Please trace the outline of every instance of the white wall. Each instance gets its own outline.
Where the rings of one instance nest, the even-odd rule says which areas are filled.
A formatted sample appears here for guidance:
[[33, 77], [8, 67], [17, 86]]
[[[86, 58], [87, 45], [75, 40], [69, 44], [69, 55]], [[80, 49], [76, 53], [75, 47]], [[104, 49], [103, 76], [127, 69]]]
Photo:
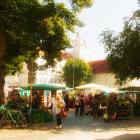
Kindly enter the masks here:
[[111, 73], [105, 73], [103, 74], [94, 74], [93, 77], [92, 83], [106, 86], [110, 88], [113, 88], [118, 89], [119, 88], [126, 87], [130, 86], [130, 82], [128, 82], [125, 84], [121, 86], [115, 84], [115, 78], [113, 74]]

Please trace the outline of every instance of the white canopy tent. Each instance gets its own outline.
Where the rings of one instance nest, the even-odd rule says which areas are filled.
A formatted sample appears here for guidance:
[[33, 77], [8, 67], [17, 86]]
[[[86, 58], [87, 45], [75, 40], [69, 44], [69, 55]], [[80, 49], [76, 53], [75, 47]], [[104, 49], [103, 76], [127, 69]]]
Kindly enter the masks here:
[[102, 85], [92, 84], [85, 84], [87, 85], [82, 85], [75, 88], [78, 89], [89, 89], [93, 88], [98, 89], [104, 88], [106, 87]]
[[95, 92], [100, 91], [110, 92], [114, 92], [117, 90], [104, 86], [104, 85], [90, 84], [85, 84], [87, 85], [83, 85], [76, 87], [76, 89], [87, 90], [89, 90], [95, 94]]

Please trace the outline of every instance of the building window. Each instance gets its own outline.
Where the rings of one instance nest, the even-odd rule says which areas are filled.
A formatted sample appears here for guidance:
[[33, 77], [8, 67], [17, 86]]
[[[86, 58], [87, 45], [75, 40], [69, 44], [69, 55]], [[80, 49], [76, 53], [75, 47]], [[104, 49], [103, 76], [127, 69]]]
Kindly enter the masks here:
[[45, 72], [48, 76], [48, 70], [47, 70]]
[[49, 69], [48, 71], [48, 75], [51, 75], [51, 71]]

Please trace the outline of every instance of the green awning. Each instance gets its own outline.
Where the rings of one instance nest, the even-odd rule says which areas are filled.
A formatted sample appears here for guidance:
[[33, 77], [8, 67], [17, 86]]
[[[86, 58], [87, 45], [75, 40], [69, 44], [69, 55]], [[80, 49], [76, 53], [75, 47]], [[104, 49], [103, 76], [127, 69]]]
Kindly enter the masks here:
[[[33, 84], [32, 87], [33, 90], [65, 90], [65, 87], [58, 86], [46, 84]], [[26, 90], [30, 90], [31, 89], [31, 85], [29, 85], [25, 87], [20, 87]]]
[[136, 91], [140, 92], [140, 87], [125, 87], [127, 88], [122, 88], [118, 90], [125, 91], [133, 91], [131, 92]]
[[118, 90], [117, 94], [118, 93], [123, 94], [126, 92], [124, 91]]
[[30, 94], [30, 90], [19, 90], [19, 92], [21, 96], [21, 97], [26, 93], [28, 97]]
[[73, 90], [73, 88], [67, 87], [65, 87], [65, 90]]

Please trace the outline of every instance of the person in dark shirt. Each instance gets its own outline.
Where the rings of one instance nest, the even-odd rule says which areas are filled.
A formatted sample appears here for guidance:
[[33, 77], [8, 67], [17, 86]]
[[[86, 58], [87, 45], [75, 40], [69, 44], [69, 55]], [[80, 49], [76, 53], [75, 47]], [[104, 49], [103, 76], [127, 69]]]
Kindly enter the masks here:
[[68, 112], [69, 110], [69, 97], [68, 93], [67, 93], [64, 99], [66, 106]]
[[82, 96], [80, 100], [80, 117], [84, 117], [84, 112], [85, 108], [84, 97]]
[[35, 108], [38, 109], [39, 109], [39, 108], [41, 104], [41, 100], [42, 100], [40, 95], [37, 91], [35, 94], [35, 99], [34, 100], [35, 104]]
[[107, 103], [108, 113], [110, 122], [111, 121], [115, 120], [114, 119], [115, 112], [116, 108], [115, 101], [112, 95], [111, 95]]
[[96, 94], [93, 99], [93, 113], [94, 119], [98, 118], [99, 114], [99, 107], [100, 101], [99, 100], [99, 96]]

